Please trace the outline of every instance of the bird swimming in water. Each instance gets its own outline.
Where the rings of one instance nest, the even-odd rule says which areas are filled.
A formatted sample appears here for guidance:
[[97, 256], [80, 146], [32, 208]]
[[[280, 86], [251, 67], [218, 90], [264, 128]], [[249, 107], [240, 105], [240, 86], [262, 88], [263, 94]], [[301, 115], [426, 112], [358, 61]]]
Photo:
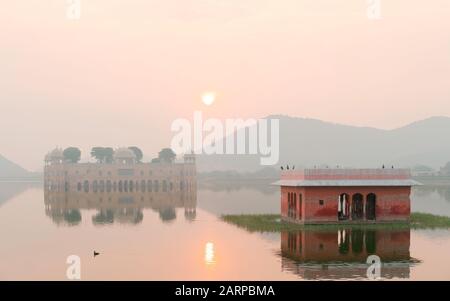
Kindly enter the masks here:
[[100, 253], [95, 251], [94, 249], [94, 258], [98, 255], [100, 255]]

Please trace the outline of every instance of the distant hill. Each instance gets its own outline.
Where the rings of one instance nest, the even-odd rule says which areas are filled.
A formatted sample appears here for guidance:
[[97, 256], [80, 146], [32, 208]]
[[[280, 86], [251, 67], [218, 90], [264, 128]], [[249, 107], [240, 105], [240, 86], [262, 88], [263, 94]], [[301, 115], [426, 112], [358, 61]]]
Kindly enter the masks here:
[[3, 178], [29, 178], [38, 177], [39, 175], [40, 174], [34, 173], [32, 173], [26, 170], [17, 164], [0, 155], [0, 179]]
[[[265, 118], [278, 118], [280, 122], [280, 159], [277, 168], [281, 164], [287, 164], [299, 166], [329, 165], [333, 167], [337, 165], [351, 167], [378, 167], [382, 165], [400, 167], [411, 167], [419, 164], [438, 168], [450, 160], [450, 117], [434, 117], [412, 123], [406, 126], [391, 130], [385, 130], [367, 127], [358, 127], [331, 123], [318, 120], [275, 115]], [[197, 159], [199, 172], [204, 172], [216, 170], [255, 171], [265, 166], [259, 166], [259, 156], [249, 155], [227, 155], [223, 156], [213, 155], [209, 156], [201, 155]]]

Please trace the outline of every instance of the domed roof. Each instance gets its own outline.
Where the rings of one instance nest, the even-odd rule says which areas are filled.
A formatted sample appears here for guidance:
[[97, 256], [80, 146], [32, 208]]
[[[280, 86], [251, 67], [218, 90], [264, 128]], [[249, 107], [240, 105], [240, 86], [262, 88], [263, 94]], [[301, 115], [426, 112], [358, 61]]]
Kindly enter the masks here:
[[47, 153], [44, 158], [44, 161], [47, 162], [51, 161], [50, 153]]
[[60, 148], [55, 148], [55, 149], [51, 151], [48, 155], [50, 160], [57, 159], [62, 159], [64, 158], [63, 154], [63, 150]]
[[115, 150], [114, 154], [114, 158], [117, 159], [136, 159], [136, 157], [135, 153], [131, 150], [127, 148], [119, 148]]

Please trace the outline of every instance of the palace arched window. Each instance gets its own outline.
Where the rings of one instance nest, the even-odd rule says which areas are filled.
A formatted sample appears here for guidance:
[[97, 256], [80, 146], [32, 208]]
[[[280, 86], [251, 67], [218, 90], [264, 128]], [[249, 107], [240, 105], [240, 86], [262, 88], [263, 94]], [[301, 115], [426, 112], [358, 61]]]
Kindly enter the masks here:
[[298, 195], [299, 204], [298, 205], [299, 209], [298, 210], [298, 215], [299, 219], [302, 219], [302, 195], [300, 192]]
[[366, 219], [369, 220], [375, 220], [376, 218], [376, 195], [373, 193], [369, 193], [366, 198]]
[[89, 181], [85, 180], [84, 183], [83, 187], [84, 191], [84, 192], [88, 193], [89, 191]]
[[352, 204], [351, 208], [352, 214], [352, 219], [355, 220], [359, 220], [363, 218], [364, 212], [363, 199], [363, 195], [359, 193], [357, 193], [352, 196]]
[[147, 188], [148, 192], [152, 192], [153, 190], [152, 180], [148, 180], [147, 183]]

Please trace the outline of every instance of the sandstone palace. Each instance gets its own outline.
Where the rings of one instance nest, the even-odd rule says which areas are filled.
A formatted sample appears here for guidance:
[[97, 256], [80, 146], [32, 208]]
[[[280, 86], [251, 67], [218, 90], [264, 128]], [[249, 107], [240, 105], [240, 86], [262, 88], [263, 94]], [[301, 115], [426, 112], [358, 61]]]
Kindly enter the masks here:
[[148, 192], [164, 192], [190, 190], [196, 185], [196, 173], [195, 156], [190, 154], [184, 155], [183, 162], [173, 162], [173, 160], [158, 160], [157, 162], [143, 163], [138, 161], [134, 152], [128, 148], [119, 148], [114, 151], [110, 162], [102, 163], [73, 163], [66, 160], [62, 149], [56, 148], [45, 156], [44, 182], [45, 190], [56, 191], [62, 191], [69, 192], [74, 191], [87, 193], [92, 192], [131, 192], [135, 191]]
[[99, 212], [91, 218], [94, 224], [129, 223], [140, 223], [143, 217], [142, 209], [149, 208], [158, 212], [163, 221], [170, 221], [176, 218], [175, 208], [184, 208], [185, 219], [190, 220], [196, 217], [196, 193], [197, 189], [195, 155], [190, 154], [184, 155], [182, 161], [176, 163], [174, 154], [169, 148], [161, 151], [159, 157], [148, 163], [141, 162], [142, 152], [137, 148], [119, 148], [115, 150], [108, 148], [93, 148], [91, 155], [97, 159], [97, 163], [79, 163], [81, 151], [74, 147], [64, 150], [57, 148], [47, 154], [45, 158], [44, 183], [46, 214], [58, 224], [74, 225], [80, 223], [82, 216], [80, 210], [87, 209], [93, 209]]

